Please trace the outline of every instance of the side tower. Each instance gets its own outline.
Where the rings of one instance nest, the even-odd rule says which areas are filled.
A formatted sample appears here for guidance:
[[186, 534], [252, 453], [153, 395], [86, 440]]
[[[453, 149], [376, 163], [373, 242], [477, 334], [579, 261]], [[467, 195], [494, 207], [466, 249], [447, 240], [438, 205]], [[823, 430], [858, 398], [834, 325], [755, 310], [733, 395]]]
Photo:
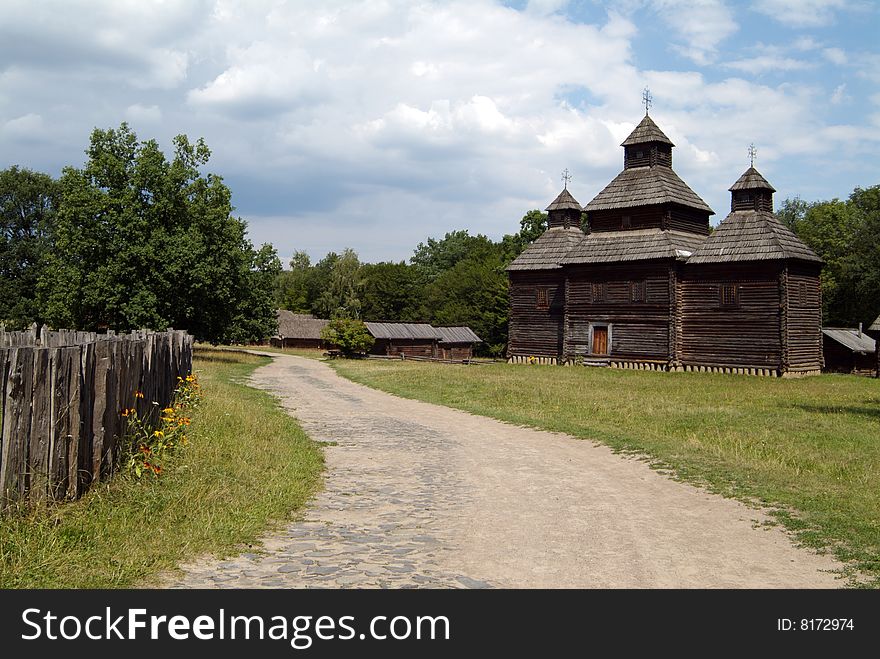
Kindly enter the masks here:
[[565, 296], [565, 280], [560, 262], [585, 237], [580, 228], [581, 206], [566, 187], [548, 207], [548, 229], [508, 266], [510, 303], [508, 361], [518, 363], [534, 358], [546, 363], [556, 363], [563, 353], [563, 327]]
[[694, 252], [683, 269], [681, 285], [681, 363], [687, 369], [705, 369], [785, 375], [818, 373], [822, 366], [821, 304], [819, 278], [822, 260], [773, 215], [773, 186], [751, 165], [731, 187], [731, 212]]

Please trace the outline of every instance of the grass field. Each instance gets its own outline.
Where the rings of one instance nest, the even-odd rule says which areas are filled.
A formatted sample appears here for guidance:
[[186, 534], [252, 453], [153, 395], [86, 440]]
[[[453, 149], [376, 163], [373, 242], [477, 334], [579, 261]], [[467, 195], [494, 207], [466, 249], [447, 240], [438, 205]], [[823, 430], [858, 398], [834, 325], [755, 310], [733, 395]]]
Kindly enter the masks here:
[[274, 520], [283, 520], [303, 505], [320, 484], [323, 461], [320, 447], [310, 440], [269, 394], [244, 386], [241, 381], [268, 358], [225, 352], [197, 351], [194, 367], [204, 387], [204, 401], [194, 416], [188, 446], [176, 455], [161, 478], [137, 480], [122, 476], [97, 487], [79, 501], [26, 515], [0, 517], [0, 588], [108, 588], [153, 585], [155, 575], [185, 559], [207, 552], [222, 555], [254, 542]]
[[722, 494], [777, 509], [772, 513], [806, 545], [829, 549], [877, 588], [880, 584], [880, 381], [863, 377], [826, 375], [796, 380], [690, 373], [667, 373], [545, 366], [510, 365], [458, 366], [410, 362], [337, 360], [331, 363], [339, 373], [351, 379], [401, 396], [429, 401], [518, 424], [567, 433], [580, 438], [598, 440], [618, 450], [642, 454], [683, 480], [699, 484]]

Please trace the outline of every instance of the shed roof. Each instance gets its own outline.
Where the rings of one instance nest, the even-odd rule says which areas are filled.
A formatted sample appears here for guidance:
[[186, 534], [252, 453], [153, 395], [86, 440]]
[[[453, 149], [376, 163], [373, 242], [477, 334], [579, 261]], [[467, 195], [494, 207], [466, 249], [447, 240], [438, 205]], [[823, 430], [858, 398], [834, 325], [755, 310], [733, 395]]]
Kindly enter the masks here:
[[607, 210], [666, 203], [675, 203], [714, 214], [711, 208], [667, 165], [626, 168], [601, 191], [583, 208], [587, 211]]
[[870, 331], [876, 331], [880, 332], [880, 316], [878, 316], [871, 325], [867, 328], [869, 332]]
[[440, 343], [478, 343], [482, 341], [468, 326], [461, 327], [439, 327], [435, 328], [440, 335]]
[[620, 146], [626, 146], [651, 142], [661, 142], [673, 146], [675, 146], [650, 117], [646, 114], [642, 120]]
[[776, 192], [775, 188], [752, 166], [747, 169], [740, 177], [729, 189], [731, 192], [739, 190], [754, 189], [764, 189], [772, 192]]
[[874, 339], [856, 329], [844, 328], [823, 328], [822, 333], [826, 336], [854, 352], [865, 354], [873, 354], [876, 349], [876, 343]]
[[653, 228], [647, 229], [590, 233], [561, 261], [566, 264], [615, 262], [675, 258], [686, 258], [695, 251], [706, 237], [689, 233]]
[[396, 323], [374, 322], [366, 322], [365, 325], [372, 336], [376, 339], [401, 339], [405, 340], [424, 339], [431, 339], [438, 340], [441, 338], [438, 330], [433, 327], [429, 324], [421, 323]]
[[327, 325], [329, 321], [323, 319], [319, 319], [310, 314], [300, 314], [285, 310], [276, 310], [276, 315], [278, 323], [278, 329], [277, 336], [287, 338], [310, 339], [320, 339], [321, 330]]
[[786, 227], [771, 212], [750, 210], [731, 212], [693, 254], [687, 263], [714, 263], [748, 261], [792, 259], [821, 263], [821, 259], [790, 230]]
[[557, 197], [545, 210], [550, 211], [572, 209], [580, 211], [581, 207], [579, 203], [565, 187], [562, 192]]
[[560, 262], [570, 251], [584, 239], [584, 233], [577, 227], [566, 228], [562, 227], [551, 227], [530, 245], [507, 267], [507, 271], [538, 270], [544, 270], [557, 269], [561, 267]]

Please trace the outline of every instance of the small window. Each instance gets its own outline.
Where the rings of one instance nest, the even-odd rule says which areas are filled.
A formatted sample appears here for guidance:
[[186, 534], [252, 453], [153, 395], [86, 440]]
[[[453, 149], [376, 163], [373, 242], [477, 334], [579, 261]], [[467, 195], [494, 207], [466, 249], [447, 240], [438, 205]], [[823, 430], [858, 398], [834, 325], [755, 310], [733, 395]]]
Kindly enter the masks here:
[[724, 307], [738, 307], [738, 289], [737, 285], [730, 283], [725, 283], [720, 285], [720, 304]]
[[806, 282], [799, 282], [799, 302], [801, 306], [806, 306], [808, 302], [807, 301], [808, 295]]
[[624, 229], [630, 229], [632, 225], [631, 222], [631, 216], [625, 215], [621, 217], [621, 228]]
[[636, 281], [630, 282], [630, 297], [632, 302], [646, 302], [646, 283], [643, 279], [642, 281]]
[[591, 283], [591, 290], [592, 300], [594, 303], [599, 302], [604, 302], [606, 299], [606, 285], [603, 281], [598, 283]]
[[548, 287], [536, 287], [536, 308], [539, 309], [545, 310], [549, 308], [549, 292]]
[[636, 151], [636, 158], [639, 159], [644, 157], [644, 152], [642, 151]]

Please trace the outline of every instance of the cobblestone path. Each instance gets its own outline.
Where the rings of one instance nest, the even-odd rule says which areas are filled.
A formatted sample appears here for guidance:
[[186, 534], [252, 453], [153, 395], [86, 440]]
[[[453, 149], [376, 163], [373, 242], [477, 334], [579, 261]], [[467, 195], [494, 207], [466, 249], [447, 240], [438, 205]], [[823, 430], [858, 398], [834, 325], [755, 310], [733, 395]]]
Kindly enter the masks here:
[[168, 587], [408, 588], [561, 587], [835, 587], [841, 585], [830, 572], [841, 567], [831, 559], [794, 546], [782, 530], [759, 526], [768, 519], [760, 512], [662, 476], [637, 459], [615, 455], [605, 447], [553, 433], [521, 428], [435, 405], [401, 399], [345, 380], [320, 361], [274, 354], [272, 363], [255, 371], [252, 384], [274, 393], [313, 439], [327, 443], [325, 487], [307, 507], [304, 518], [263, 539], [263, 550], [220, 562], [208, 557], [181, 566], [182, 571], [168, 576]]

